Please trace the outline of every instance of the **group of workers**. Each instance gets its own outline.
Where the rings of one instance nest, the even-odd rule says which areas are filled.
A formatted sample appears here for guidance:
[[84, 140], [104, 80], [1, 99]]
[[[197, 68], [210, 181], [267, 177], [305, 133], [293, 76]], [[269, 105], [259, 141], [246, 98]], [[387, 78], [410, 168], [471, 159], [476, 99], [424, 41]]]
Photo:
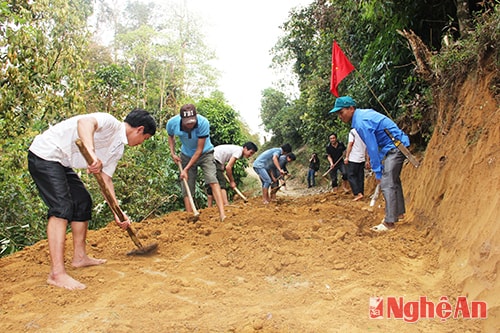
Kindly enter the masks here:
[[[85, 285], [67, 274], [64, 262], [64, 256], [66, 228], [70, 223], [73, 236], [73, 252], [72, 267], [82, 267], [104, 264], [107, 260], [91, 258], [87, 255], [85, 246], [88, 224], [92, 210], [92, 198], [73, 168], [86, 168], [88, 173], [100, 173], [111, 195], [110, 200], [117, 202], [112, 177], [126, 145], [133, 146], [140, 145], [155, 134], [157, 125], [151, 114], [141, 109], [133, 109], [122, 122], [107, 113], [96, 113], [74, 116], [51, 127], [34, 138], [28, 153], [28, 168], [42, 199], [48, 207], [47, 233], [51, 266], [47, 283], [70, 290], [85, 289]], [[345, 191], [349, 182], [356, 201], [363, 198], [364, 167], [371, 167], [380, 185], [386, 204], [384, 221], [371, 229], [380, 232], [394, 230], [394, 224], [406, 213], [400, 178], [400, 173], [405, 157], [385, 134], [383, 129], [387, 129], [403, 144], [409, 147], [409, 139], [392, 120], [372, 109], [358, 109], [354, 100], [348, 96], [336, 98], [334, 107], [330, 112], [339, 116], [342, 121], [352, 123], [347, 147], [338, 141], [335, 134], [329, 135], [330, 143], [326, 149], [333, 189], [337, 191], [337, 172], [343, 169], [344, 163], [349, 165], [349, 173], [343, 172], [342, 184]], [[251, 157], [259, 150], [252, 141], [241, 145], [226, 144], [214, 147], [210, 139], [210, 125], [208, 119], [197, 113], [194, 104], [185, 104], [180, 109], [180, 113], [169, 119], [166, 126], [171, 157], [179, 167], [184, 201], [186, 211], [193, 211], [189, 198], [189, 193], [195, 193], [197, 170], [201, 167], [208, 190], [208, 200], [215, 200], [221, 222], [226, 219], [224, 206], [228, 204], [226, 189], [226, 180], [231, 188], [237, 188], [232, 169], [237, 159]], [[271, 148], [261, 153], [254, 161], [253, 168], [259, 177], [262, 185], [262, 200], [265, 205], [275, 199], [276, 192], [288, 174], [286, 164], [296, 159], [289, 143], [279, 147]], [[309, 162], [308, 185], [315, 186], [314, 173], [319, 170], [319, 157], [314, 153]], [[79, 138], [89, 152], [94, 163], [87, 163], [74, 142]], [[115, 221], [122, 229], [127, 229], [131, 222], [126, 214], [121, 219], [115, 214]], [[176, 137], [181, 141], [180, 154], [176, 150]]]

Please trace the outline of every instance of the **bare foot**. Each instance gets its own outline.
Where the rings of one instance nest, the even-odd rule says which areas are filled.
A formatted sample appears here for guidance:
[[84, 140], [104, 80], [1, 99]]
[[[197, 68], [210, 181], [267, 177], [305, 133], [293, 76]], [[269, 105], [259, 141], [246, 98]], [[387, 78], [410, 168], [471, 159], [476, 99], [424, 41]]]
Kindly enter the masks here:
[[85, 258], [77, 259], [73, 259], [72, 266], [78, 268], [83, 267], [100, 265], [106, 263], [107, 260], [105, 259], [99, 259], [88, 257], [83, 257]]
[[66, 273], [62, 274], [56, 276], [51, 273], [49, 275], [47, 279], [47, 283], [54, 286], [67, 289], [70, 290], [78, 290], [85, 289], [86, 287], [87, 286], [74, 279], [67, 274]]
[[357, 201], [361, 200], [364, 196], [364, 195], [360, 193], [361, 194], [356, 195], [354, 199], [353, 200], [353, 201]]
[[220, 218], [220, 222], [224, 222], [224, 220], [225, 220], [227, 216], [223, 215], [225, 216], [221, 216]]

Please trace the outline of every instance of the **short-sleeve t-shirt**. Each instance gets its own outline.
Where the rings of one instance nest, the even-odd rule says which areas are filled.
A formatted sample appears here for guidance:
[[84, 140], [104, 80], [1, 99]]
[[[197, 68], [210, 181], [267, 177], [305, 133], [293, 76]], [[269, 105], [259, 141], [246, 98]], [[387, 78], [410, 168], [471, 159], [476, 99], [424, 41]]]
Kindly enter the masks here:
[[169, 136], [178, 136], [182, 144], [181, 147], [181, 152], [188, 157], [192, 157], [196, 151], [198, 144], [198, 139], [202, 138], [206, 138], [202, 153], [205, 153], [213, 150], [214, 148], [211, 142], [210, 137], [210, 125], [208, 120], [204, 117], [198, 114], [197, 116], [197, 123], [193, 129], [189, 132], [183, 131], [181, 128], [181, 118], [179, 114], [169, 119], [166, 126], [167, 132]]
[[348, 159], [350, 162], [359, 163], [365, 162], [366, 158], [365, 160], [366, 145], [357, 132], [353, 127], [349, 133], [349, 140], [348, 138], [349, 143], [353, 143]]
[[94, 146], [96, 155], [103, 163], [103, 172], [111, 177], [116, 169], [118, 162], [123, 155], [124, 149], [124, 145], [128, 143], [126, 133], [125, 124], [119, 121], [111, 115], [106, 113], [94, 113], [90, 114], [74, 116], [51, 127], [44, 132], [36, 136], [29, 148], [32, 153], [45, 160], [58, 162], [65, 167], [76, 168], [87, 168], [87, 162], [76, 145], [75, 142], [78, 137], [78, 120], [87, 117], [93, 117], [97, 120], [98, 126], [94, 134]]
[[223, 144], [225, 145], [219, 145], [214, 148], [214, 156], [215, 160], [219, 162], [222, 166], [226, 165], [231, 159], [233, 157], [236, 159], [240, 159], [242, 156], [243, 152], [243, 148], [242, 146], [227, 144]]
[[254, 160], [253, 167], [256, 168], [262, 168], [268, 170], [274, 165], [273, 161], [273, 157], [275, 156], [279, 157], [282, 153], [282, 149], [280, 148], [270, 148], [259, 155], [255, 161]]

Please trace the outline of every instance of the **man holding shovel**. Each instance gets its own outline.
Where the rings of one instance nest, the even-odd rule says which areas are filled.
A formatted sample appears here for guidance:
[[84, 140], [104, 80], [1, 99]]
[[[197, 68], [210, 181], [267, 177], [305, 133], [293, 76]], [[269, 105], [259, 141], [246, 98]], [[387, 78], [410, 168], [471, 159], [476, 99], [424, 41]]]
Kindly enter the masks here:
[[253, 164], [253, 168], [259, 177], [262, 184], [262, 198], [264, 204], [269, 204], [271, 198], [269, 193], [269, 189], [273, 181], [272, 180], [269, 171], [274, 165], [278, 171], [280, 175], [284, 176], [286, 171], [282, 169], [279, 163], [279, 157], [282, 155], [286, 155], [292, 152], [292, 148], [290, 144], [287, 143], [278, 148], [271, 148], [265, 151], [259, 155]]
[[[228, 201], [226, 187], [227, 186], [226, 177], [229, 182], [230, 187], [235, 190], [236, 184], [233, 174], [233, 168], [236, 161], [241, 158], [248, 158], [254, 155], [259, 150], [255, 143], [249, 141], [241, 146], [230, 144], [219, 145], [214, 148], [214, 156], [216, 164], [218, 181], [221, 188], [222, 196], [225, 206], [229, 203]], [[207, 189], [207, 201], [208, 207], [211, 207], [213, 202], [213, 194], [210, 186]]]
[[[190, 194], [194, 194], [195, 190], [198, 166], [202, 168], [205, 179], [205, 183], [210, 186], [216, 202], [219, 212], [220, 220], [224, 222], [225, 216], [224, 205], [221, 190], [216, 175], [216, 169], [214, 155], [214, 147], [210, 139], [210, 125], [208, 120], [204, 117], [197, 114], [196, 107], [192, 104], [185, 104], [180, 109], [180, 114], [173, 117], [168, 121], [166, 126], [171, 156], [176, 164], [181, 164], [180, 176], [181, 180], [186, 180], [188, 185], [188, 189], [185, 188], [185, 182], [182, 183], [182, 190], [186, 211], [191, 212], [195, 211], [197, 207], [192, 207], [190, 198]], [[182, 143], [180, 157], [176, 154], [175, 139], [177, 135]]]
[[386, 204], [385, 209], [385, 218], [379, 225], [372, 227], [372, 231], [381, 232], [393, 230], [397, 221], [405, 215], [405, 206], [402, 186], [401, 184], [400, 175], [405, 156], [395, 145], [391, 139], [386, 133], [386, 130], [406, 147], [410, 145], [409, 138], [391, 119], [372, 109], [360, 109], [356, 108], [356, 102], [349, 96], [344, 96], [336, 99], [334, 107], [330, 112], [337, 114], [342, 121], [346, 123], [351, 122], [351, 126], [357, 131], [359, 135], [366, 145], [372, 169], [376, 176], [377, 181], [384, 196]]
[[[47, 282], [53, 285], [71, 290], [87, 288], [87, 287], [67, 274], [64, 263], [64, 256], [66, 229], [69, 222], [72, 230], [74, 251], [72, 266], [83, 267], [103, 264], [107, 260], [91, 258], [87, 255], [85, 247], [88, 221], [91, 217], [92, 201], [89, 193], [73, 168], [87, 168], [88, 173], [101, 173], [103, 179], [110, 191], [112, 198], [116, 202], [112, 176], [123, 153], [125, 144], [132, 146], [140, 145], [156, 133], [156, 124], [154, 119], [147, 111], [136, 109], [129, 113], [123, 123], [107, 113], [94, 113], [72, 117], [53, 126], [35, 138], [29, 149], [28, 156], [28, 168], [43, 200], [48, 207], [48, 217], [47, 234], [51, 267]], [[92, 156], [94, 163], [88, 165], [75, 143], [76, 138], [81, 139]], [[123, 222], [115, 215], [116, 223], [126, 230], [131, 223], [127, 216]]]
[[340, 141], [338, 141], [336, 133], [332, 133], [329, 137], [329, 143], [326, 148], [327, 158], [330, 164], [330, 172], [332, 191], [337, 194], [338, 184], [338, 172], [340, 172], [342, 176], [342, 184], [344, 192], [347, 193], [348, 191], [348, 182], [347, 173], [346, 173], [343, 159], [346, 149], [345, 145]]

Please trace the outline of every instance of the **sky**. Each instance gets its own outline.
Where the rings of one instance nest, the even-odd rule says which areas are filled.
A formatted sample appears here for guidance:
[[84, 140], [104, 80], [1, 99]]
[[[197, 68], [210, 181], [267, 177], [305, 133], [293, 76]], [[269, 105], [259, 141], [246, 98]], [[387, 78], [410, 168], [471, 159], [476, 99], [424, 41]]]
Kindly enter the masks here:
[[222, 73], [219, 82], [219, 90], [223, 92], [230, 106], [238, 112], [253, 134], [258, 134], [262, 138], [265, 133], [261, 125], [260, 112], [261, 91], [273, 85], [277, 78], [270, 67], [273, 57], [268, 53], [282, 34], [280, 27], [288, 18], [289, 11], [293, 8], [307, 6], [314, 0], [256, 0], [248, 1], [226, 0], [178, 0], [180, 4], [186, 5], [189, 11], [200, 15], [204, 20], [206, 44], [214, 49], [218, 59], [213, 65]]

